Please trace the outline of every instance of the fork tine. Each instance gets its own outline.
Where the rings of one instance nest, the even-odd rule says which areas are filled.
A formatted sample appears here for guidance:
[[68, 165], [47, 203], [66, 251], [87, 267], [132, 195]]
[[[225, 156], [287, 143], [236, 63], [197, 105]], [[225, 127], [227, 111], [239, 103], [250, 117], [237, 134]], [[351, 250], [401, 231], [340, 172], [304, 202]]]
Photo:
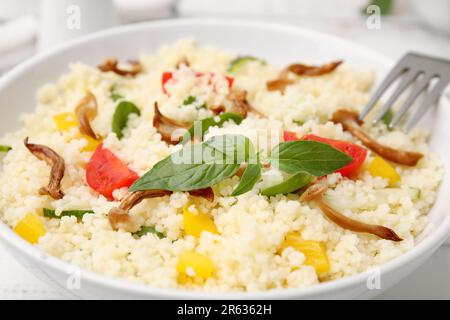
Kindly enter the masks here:
[[433, 104], [437, 101], [441, 94], [448, 84], [450, 79], [446, 78], [442, 78], [438, 80], [438, 81], [429, 93], [425, 97], [420, 106], [408, 121], [406, 128], [406, 131], [409, 132], [425, 113], [429, 108], [433, 106]]
[[391, 128], [398, 124], [398, 123], [420, 94], [425, 90], [426, 90], [432, 77], [433, 76], [426, 76], [424, 75], [422, 79], [418, 80], [415, 84], [411, 92], [399, 110], [395, 113], [393, 118], [391, 122], [388, 126]]
[[418, 70], [410, 70], [405, 72], [407, 73], [402, 77], [401, 81], [394, 92], [389, 98], [375, 118], [374, 121], [375, 123], [381, 120], [385, 114], [389, 111], [394, 103], [398, 98], [413, 81], [417, 78], [420, 73]]
[[359, 118], [361, 121], [369, 113], [385, 91], [392, 83], [395, 80], [402, 74], [404, 73], [406, 69], [403, 64], [401, 60], [388, 74], [372, 96], [368, 103], [360, 113]]

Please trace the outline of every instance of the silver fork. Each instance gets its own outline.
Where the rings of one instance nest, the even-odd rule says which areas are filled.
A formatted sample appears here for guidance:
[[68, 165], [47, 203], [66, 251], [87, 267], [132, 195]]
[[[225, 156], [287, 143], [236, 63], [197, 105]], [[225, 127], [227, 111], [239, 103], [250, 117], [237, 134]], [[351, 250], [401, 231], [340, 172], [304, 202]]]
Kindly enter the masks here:
[[[413, 85], [412, 90], [398, 111], [397, 111], [388, 125], [391, 128], [398, 124], [398, 123], [422, 92], [427, 91], [424, 96], [422, 102], [408, 120], [406, 127], [406, 131], [410, 131], [417, 123], [430, 107], [431, 108], [441, 95], [450, 81], [450, 60], [431, 57], [415, 53], [407, 53], [394, 67], [388, 74], [373, 95], [368, 103], [359, 115], [361, 121], [373, 109], [377, 102], [396, 79], [401, 78], [396, 89], [384, 104], [374, 120], [376, 122], [380, 121], [389, 111], [394, 103], [406, 89]], [[427, 90], [433, 79], [436, 81], [431, 90]]]

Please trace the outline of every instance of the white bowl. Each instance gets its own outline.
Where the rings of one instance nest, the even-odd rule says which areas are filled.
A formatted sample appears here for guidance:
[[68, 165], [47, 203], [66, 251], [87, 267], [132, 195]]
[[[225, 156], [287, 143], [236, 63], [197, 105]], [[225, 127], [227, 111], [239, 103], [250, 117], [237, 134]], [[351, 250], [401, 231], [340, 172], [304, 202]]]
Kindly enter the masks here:
[[[20, 65], [0, 80], [0, 135], [19, 127], [18, 115], [33, 110], [35, 103], [35, 92], [43, 83], [57, 79], [66, 69], [69, 62], [80, 61], [95, 65], [107, 57], [132, 58], [141, 52], [154, 52], [159, 46], [170, 43], [181, 37], [193, 36], [201, 43], [210, 44], [244, 54], [252, 54], [281, 65], [300, 60], [323, 61], [340, 58], [352, 64], [373, 68], [381, 76], [393, 63], [379, 54], [342, 39], [290, 26], [283, 26], [264, 23], [223, 20], [175, 20], [128, 26], [102, 32], [66, 44]], [[423, 263], [446, 239], [450, 230], [450, 218], [448, 200], [442, 195], [450, 190], [450, 181], [447, 174], [437, 201], [429, 215], [431, 222], [430, 227], [414, 249], [385, 264], [378, 270], [381, 276], [381, 289], [371, 290], [367, 283], [373, 273], [365, 273], [301, 289], [278, 290], [263, 292], [216, 294], [192, 292], [146, 286], [104, 276], [85, 270], [80, 270], [30, 245], [19, 237], [7, 226], [0, 222], [0, 238], [17, 258], [40, 278], [67, 289], [67, 282], [74, 284], [79, 275], [82, 287], [70, 291], [74, 296], [88, 298], [185, 298], [250, 299], [265, 298], [269, 299], [292, 298], [364, 298], [375, 296], [396, 283]], [[440, 155], [448, 169], [450, 160], [450, 130], [443, 130], [450, 119], [450, 108], [439, 107], [431, 116], [433, 123], [432, 149]]]

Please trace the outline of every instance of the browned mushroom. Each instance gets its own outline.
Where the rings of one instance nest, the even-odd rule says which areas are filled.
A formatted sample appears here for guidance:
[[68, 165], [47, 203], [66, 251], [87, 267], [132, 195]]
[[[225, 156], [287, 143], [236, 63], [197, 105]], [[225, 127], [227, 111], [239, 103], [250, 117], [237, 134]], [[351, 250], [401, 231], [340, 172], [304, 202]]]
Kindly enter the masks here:
[[139, 191], [131, 193], [122, 200], [120, 205], [116, 208], [112, 208], [109, 212], [108, 217], [111, 227], [115, 230], [121, 228], [129, 232], [134, 232], [138, 231], [141, 226], [139, 222], [131, 216], [129, 215], [129, 211], [136, 205], [145, 199], [160, 197], [171, 194], [173, 192], [166, 190], [149, 190], [145, 191]]
[[332, 120], [333, 122], [342, 124], [343, 128], [348, 131], [357, 138], [367, 147], [384, 158], [393, 162], [404, 165], [411, 166], [415, 166], [419, 160], [424, 156], [420, 153], [398, 150], [382, 145], [367, 135], [361, 127], [362, 122], [358, 118], [358, 114], [353, 111], [341, 109], [333, 113]]
[[118, 60], [113, 58], [108, 58], [100, 65], [97, 68], [103, 72], [108, 72], [110, 71], [115, 73], [121, 76], [128, 76], [133, 77], [140, 73], [142, 71], [142, 67], [139, 61], [131, 60], [124, 64], [119, 64]]
[[334, 71], [343, 61], [334, 61], [327, 64], [319, 66], [312, 66], [308, 65], [300, 64], [299, 63], [290, 65], [282, 70], [279, 75], [277, 79], [271, 80], [266, 83], [266, 86], [269, 91], [281, 91], [283, 94], [286, 87], [294, 83], [294, 81], [288, 78], [288, 74], [291, 72], [299, 76], [306, 76], [310, 77], [314, 76], [318, 76], [330, 73]]
[[209, 201], [209, 202], [213, 202], [214, 200], [214, 193], [211, 187], [207, 187], [207, 188], [200, 189], [188, 191], [191, 196], [201, 197]]
[[230, 111], [241, 115], [245, 118], [246, 118], [249, 112], [253, 112], [259, 116], [265, 118], [263, 117], [267, 117], [262, 113], [249, 104], [246, 97], [247, 93], [245, 90], [235, 90], [231, 92], [230, 92], [228, 96], [228, 99], [230, 99], [232, 103], [232, 107]]
[[65, 163], [62, 157], [49, 147], [42, 145], [28, 143], [28, 137], [26, 137], [24, 141], [25, 146], [34, 156], [40, 160], [44, 161], [51, 166], [51, 171], [48, 185], [46, 187], [42, 187], [38, 192], [42, 195], [48, 195], [55, 199], [59, 199], [63, 198], [64, 194], [61, 190], [61, 181], [64, 175], [65, 171]]
[[185, 65], [186, 67], [190, 67], [190, 64], [186, 56], [184, 56], [176, 63], [175, 68], [178, 69], [182, 66], [180, 65]]
[[181, 138], [181, 134], [177, 137], [173, 137], [173, 133], [177, 130], [182, 129], [188, 129], [190, 126], [190, 124], [185, 123], [174, 120], [167, 117], [162, 114], [159, 109], [157, 101], [154, 105], [154, 112], [153, 125], [161, 136], [162, 140], [170, 144], [177, 144]]
[[322, 195], [327, 189], [326, 183], [319, 182], [310, 186], [300, 197], [300, 201], [315, 201], [326, 217], [344, 229], [356, 232], [360, 232], [372, 234], [384, 239], [394, 241], [402, 241], [402, 239], [391, 229], [380, 225], [368, 224], [349, 218], [338, 212], [332, 208], [323, 200]]
[[80, 133], [88, 136], [96, 140], [101, 140], [101, 137], [96, 134], [92, 128], [90, 123], [97, 115], [97, 101], [94, 95], [89, 91], [88, 91], [85, 96], [81, 99], [76, 107], [75, 112], [78, 119], [78, 125]]
[[[145, 199], [161, 197], [172, 194], [173, 191], [157, 189], [153, 190], [139, 191], [131, 193], [124, 198], [119, 206], [111, 209], [109, 212], [108, 217], [111, 227], [115, 230], [121, 228], [128, 232], [135, 232], [139, 230], [141, 226], [139, 222], [136, 219], [129, 215], [129, 211], [136, 205]], [[189, 194], [193, 196], [202, 197], [211, 202], [214, 200], [214, 194], [212, 189], [209, 186], [208, 188], [193, 190], [189, 191]]]
[[313, 66], [301, 64], [294, 64], [290, 65], [285, 69], [286, 71], [294, 73], [299, 76], [318, 76], [330, 73], [334, 71], [338, 66], [342, 64], [343, 61], [335, 61], [319, 66]]

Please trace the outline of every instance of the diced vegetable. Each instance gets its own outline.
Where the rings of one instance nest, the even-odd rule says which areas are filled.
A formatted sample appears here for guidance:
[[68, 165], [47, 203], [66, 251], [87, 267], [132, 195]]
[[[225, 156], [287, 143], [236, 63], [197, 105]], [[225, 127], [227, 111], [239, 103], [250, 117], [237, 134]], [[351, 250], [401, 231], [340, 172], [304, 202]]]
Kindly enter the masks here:
[[195, 107], [197, 110], [203, 109], [207, 109], [207, 105], [208, 104], [204, 103], [200, 105], [198, 102], [196, 97], [194, 96], [188, 96], [183, 102], [182, 104], [185, 106], [192, 105], [192, 104], [196, 104]]
[[124, 98], [124, 96], [118, 92], [117, 91], [116, 85], [113, 85], [110, 90], [110, 97], [112, 101], [117, 102], [119, 100]]
[[253, 61], [258, 61], [263, 65], [267, 64], [264, 61], [252, 56], [241, 56], [231, 61], [227, 69], [228, 72], [236, 75], [242, 73], [247, 63]]
[[38, 243], [39, 238], [46, 234], [46, 230], [44, 225], [37, 214], [33, 213], [29, 213], [15, 226], [14, 231], [20, 236], [32, 244]]
[[114, 190], [124, 187], [130, 187], [139, 177], [135, 172], [131, 170], [118, 158], [110, 151], [102, 146], [104, 144], [100, 144], [92, 156], [87, 166], [86, 173], [86, 179], [89, 186], [93, 189], [109, 199], [113, 199], [112, 194]]
[[393, 116], [393, 114], [391, 110], [388, 110], [385, 115], [381, 118], [381, 120], [384, 124], [389, 125], [391, 123]]
[[284, 242], [282, 244], [282, 250], [286, 249], [287, 247], [291, 247], [301, 252], [305, 255], [305, 264], [309, 265], [314, 267], [318, 275], [328, 272], [330, 268], [329, 260], [328, 259], [325, 246], [322, 242], [310, 240], [303, 240], [298, 233], [288, 233], [285, 238]]
[[284, 141], [294, 141], [299, 140], [299, 139], [295, 133], [290, 131], [284, 131], [283, 134]]
[[81, 151], [94, 152], [97, 148], [102, 142], [101, 140], [97, 140], [92, 138], [92, 137], [85, 135], [80, 136], [87, 141], [87, 145], [82, 148]]
[[355, 144], [346, 141], [342, 141], [324, 138], [311, 134], [307, 134], [300, 139], [304, 140], [315, 141], [324, 143], [328, 144], [352, 157], [353, 159], [350, 163], [340, 169], [335, 171], [336, 172], [341, 173], [342, 176], [348, 176], [357, 171], [365, 161], [367, 154], [367, 150], [364, 148]]
[[130, 115], [133, 114], [137, 114], [139, 117], [141, 114], [140, 110], [137, 108], [135, 104], [129, 101], [121, 101], [116, 108], [113, 116], [112, 125], [112, 130], [117, 136], [120, 140], [123, 136], [123, 130], [126, 126]]
[[[59, 131], [67, 131], [74, 127], [78, 127], [78, 123], [77, 116], [73, 113], [67, 112], [65, 113], [58, 114], [53, 117], [56, 126]], [[94, 139], [87, 135], [81, 134], [78, 136], [84, 139], [88, 142], [86, 146], [81, 149], [81, 151], [85, 151], [90, 152], [95, 151], [99, 144], [101, 144], [101, 141]]]
[[187, 204], [183, 209], [184, 226], [184, 230], [187, 235], [191, 235], [199, 239], [203, 231], [209, 232], [214, 234], [218, 234], [217, 228], [212, 218], [208, 215], [195, 208], [194, 213], [189, 209], [196, 205], [191, 204]]
[[12, 147], [3, 145], [0, 145], [0, 152], [2, 152], [6, 153], [10, 151], [11, 149], [12, 151]]
[[142, 226], [137, 232], [131, 233], [139, 238], [149, 233], [153, 233], [154, 234], [160, 239], [162, 239], [166, 237], [162, 232], [157, 231], [155, 227], [153, 226]]
[[389, 184], [390, 186], [394, 186], [401, 180], [400, 176], [392, 165], [388, 162], [379, 156], [375, 156], [375, 157], [371, 162], [368, 167], [368, 170], [371, 175], [381, 177], [389, 180]]
[[54, 218], [58, 219], [64, 216], [74, 216], [79, 220], [81, 220], [85, 214], [92, 214], [95, 212], [92, 210], [66, 210], [62, 211], [60, 215], [57, 215], [55, 210], [53, 209], [44, 208], [43, 211], [43, 215], [48, 218]]
[[61, 131], [67, 131], [74, 127], [78, 127], [78, 122], [77, 118], [75, 114], [70, 112], [69, 112], [58, 114], [53, 117], [54, 121], [58, 130]]
[[192, 251], [185, 251], [179, 256], [176, 268], [179, 275], [178, 280], [182, 283], [186, 283], [189, 279], [200, 278], [201, 280], [205, 280], [212, 277], [216, 271], [216, 267], [214, 263], [208, 256]]
[[[162, 88], [164, 93], [167, 94], [168, 94], [167, 90], [166, 89], [166, 83], [173, 78], [173, 73], [171, 72], [163, 72], [162, 77]], [[214, 73], [210, 73], [196, 72], [196, 77], [200, 77], [207, 76], [211, 79], [214, 75]], [[234, 78], [228, 76], [224, 76], [226, 80], [228, 83], [228, 88], [231, 88], [233, 84], [234, 80]]]

